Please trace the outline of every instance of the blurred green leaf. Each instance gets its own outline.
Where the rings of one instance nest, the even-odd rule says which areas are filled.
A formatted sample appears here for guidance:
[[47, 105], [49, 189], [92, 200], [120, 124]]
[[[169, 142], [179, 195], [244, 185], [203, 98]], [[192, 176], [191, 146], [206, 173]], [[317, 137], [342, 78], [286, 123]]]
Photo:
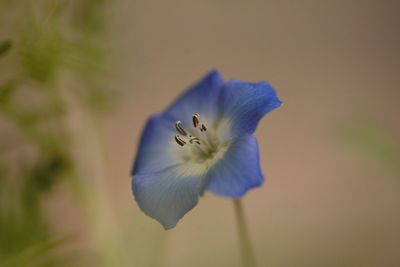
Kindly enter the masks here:
[[53, 253], [54, 251], [62, 245], [68, 242], [71, 238], [61, 238], [63, 239], [51, 240], [44, 240], [25, 249], [21, 251], [15, 256], [6, 259], [2, 264], [0, 260], [0, 262], [2, 267], [12, 267], [35, 266], [40, 267], [49, 266], [60, 266], [62, 265], [60, 261], [59, 256]]
[[19, 47], [19, 54], [21, 63], [29, 77], [37, 81], [45, 83], [54, 80], [63, 62], [63, 45], [64, 41], [58, 25], [55, 21], [49, 21], [47, 25], [42, 25], [31, 16], [27, 15], [26, 20], [22, 25], [21, 40]]
[[12, 44], [11, 40], [5, 40], [0, 43], [0, 58], [7, 54], [10, 50], [12, 46]]
[[[69, 112], [66, 97], [66, 93], [76, 100], [76, 104], [93, 112], [98, 112], [115, 98], [113, 92], [105, 86], [106, 68], [106, 52], [103, 33], [105, 26], [104, 8], [105, 0], [62, 1], [43, 0], [37, 3], [25, 3], [14, 1], [0, 9], [0, 16], [7, 12], [16, 16], [4, 17], [10, 25], [14, 25], [12, 43], [9, 39], [0, 43], [0, 57], [6, 55], [13, 47], [16, 56], [11, 63], [6, 77], [0, 82], [0, 119], [6, 119], [11, 132], [4, 133], [4, 142], [12, 145], [0, 147], [0, 200], [0, 266], [61, 266], [60, 259], [52, 252], [60, 245], [52, 246], [52, 235], [46, 218], [41, 209], [41, 203], [44, 193], [49, 192], [60, 179], [66, 177], [73, 179], [74, 167], [71, 160], [69, 142], [72, 133], [66, 125], [66, 116]], [[67, 77], [74, 86], [66, 88], [64, 81], [59, 77]], [[10, 135], [16, 137], [12, 143]], [[12, 160], [6, 161], [10, 155]]]
[[0, 86], [0, 106], [5, 105], [9, 100], [15, 90], [17, 85], [16, 81], [8, 81], [1, 85]]
[[32, 176], [31, 182], [35, 184], [31, 186], [35, 187], [37, 192], [45, 191], [49, 190], [55, 182], [54, 180], [59, 178], [70, 166], [70, 164], [67, 156], [64, 156], [62, 153], [56, 152], [51, 154], [47, 157], [42, 159], [33, 169], [31, 172]]

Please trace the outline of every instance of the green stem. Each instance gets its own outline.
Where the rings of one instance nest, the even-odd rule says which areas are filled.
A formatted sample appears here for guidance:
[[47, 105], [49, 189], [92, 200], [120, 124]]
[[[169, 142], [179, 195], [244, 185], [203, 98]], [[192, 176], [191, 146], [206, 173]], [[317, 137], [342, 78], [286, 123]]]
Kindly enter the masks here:
[[242, 260], [243, 267], [257, 267], [256, 263], [250, 237], [247, 226], [244, 213], [242, 204], [240, 200], [238, 199], [234, 199], [234, 205], [237, 224], [239, 239], [239, 243], [241, 252]]

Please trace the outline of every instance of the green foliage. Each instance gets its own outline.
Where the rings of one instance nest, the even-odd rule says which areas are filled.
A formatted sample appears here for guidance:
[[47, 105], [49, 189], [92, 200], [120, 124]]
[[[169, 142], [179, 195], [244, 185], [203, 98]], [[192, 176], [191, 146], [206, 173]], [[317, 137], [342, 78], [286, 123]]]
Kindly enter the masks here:
[[51, 153], [46, 153], [30, 166], [23, 169], [21, 173], [21, 180], [16, 183], [7, 179], [7, 173], [3, 170], [0, 176], [0, 194], [2, 203], [0, 210], [0, 261], [14, 255], [19, 255], [20, 252], [35, 245], [39, 242], [44, 242], [49, 238], [47, 225], [41, 213], [40, 206], [40, 200], [42, 194], [51, 190], [52, 186], [62, 174], [70, 169], [70, 163], [65, 161], [69, 158], [56, 151]]
[[[91, 0], [75, 1], [55, 1], [45, 0], [34, 6], [26, 3], [12, 2], [3, 3], [0, 13], [11, 12], [19, 15], [10, 17], [9, 25], [15, 25], [11, 39], [0, 42], [0, 65], [3, 75], [0, 81], [0, 130], [2, 134], [0, 141], [0, 266], [60, 266], [56, 255], [51, 252], [63, 243], [55, 242], [49, 233], [49, 227], [41, 210], [41, 200], [43, 195], [52, 190], [55, 184], [62, 179], [73, 179], [74, 169], [70, 154], [69, 142], [71, 133], [65, 122], [68, 112], [64, 97], [65, 90], [74, 95], [81, 105], [85, 106], [94, 113], [108, 104], [113, 95], [104, 84], [104, 79], [98, 79], [106, 74], [105, 63], [103, 34], [105, 22], [102, 13], [104, 1]], [[69, 78], [74, 79], [79, 88], [63, 88], [63, 78], [67, 73]]]
[[14, 82], [10, 81], [5, 83], [0, 86], [0, 104], [1, 106], [5, 106], [9, 101], [16, 87]]
[[19, 53], [19, 58], [21, 65], [26, 72], [27, 77], [31, 78], [34, 80], [44, 83], [53, 81], [56, 77], [57, 71], [59, 72], [63, 59], [64, 44], [62, 34], [57, 24], [53, 22], [50, 24], [41, 25], [30, 16], [28, 15], [23, 22], [25, 24], [22, 28], [21, 40], [18, 47]]
[[[4, 259], [12, 255], [16, 255], [21, 251], [37, 242], [46, 238], [47, 232], [46, 227], [40, 213], [37, 199], [39, 195], [32, 186], [23, 182], [17, 189], [15, 184], [13, 186], [2, 181], [2, 200], [7, 202], [2, 205], [0, 213], [0, 259]], [[9, 195], [12, 191], [13, 195]], [[12, 204], [10, 200], [13, 200]]]
[[12, 46], [12, 42], [10, 40], [6, 40], [0, 43], [0, 57], [1, 57], [7, 54], [11, 48]]
[[23, 266], [40, 267], [65, 266], [68, 266], [61, 263], [66, 261], [66, 259], [61, 260], [60, 258], [53, 253], [57, 248], [64, 244], [68, 240], [64, 239], [58, 240], [45, 240], [34, 245], [20, 252], [17, 256], [9, 258], [3, 262], [2, 267], [19, 267]]

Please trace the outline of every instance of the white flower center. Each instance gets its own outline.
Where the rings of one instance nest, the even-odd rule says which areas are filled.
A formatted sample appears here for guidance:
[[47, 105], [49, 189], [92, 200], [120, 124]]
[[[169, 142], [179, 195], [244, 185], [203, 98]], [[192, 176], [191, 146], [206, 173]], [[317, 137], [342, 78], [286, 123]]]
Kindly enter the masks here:
[[220, 142], [216, 130], [215, 132], [212, 128], [208, 128], [204, 122], [202, 122], [200, 115], [196, 113], [192, 115], [192, 121], [194, 130], [191, 132], [183, 127], [181, 121], [176, 121], [175, 126], [176, 130], [178, 134], [175, 137], [176, 144], [182, 147], [182, 156], [185, 161], [189, 161], [195, 163], [204, 164], [208, 167], [218, 161], [225, 152], [228, 145]]

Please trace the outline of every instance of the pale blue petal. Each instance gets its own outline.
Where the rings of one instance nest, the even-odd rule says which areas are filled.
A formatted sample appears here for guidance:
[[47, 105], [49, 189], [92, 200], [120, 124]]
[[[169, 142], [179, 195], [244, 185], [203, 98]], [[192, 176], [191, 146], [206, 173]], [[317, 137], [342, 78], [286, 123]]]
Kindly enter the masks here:
[[220, 108], [220, 113], [222, 117], [228, 120], [230, 126], [231, 138], [233, 138], [245, 134], [250, 134], [254, 132], [260, 119], [267, 113], [280, 106], [281, 102], [278, 98], [274, 89], [267, 82], [249, 83], [234, 80], [226, 83], [224, 86], [219, 98], [218, 104]]
[[259, 159], [258, 144], [256, 138], [252, 135], [245, 135], [233, 140], [229, 147], [223, 156], [210, 170], [207, 178], [209, 182], [207, 188], [209, 191], [222, 196], [236, 198], [242, 197], [249, 189], [259, 186], [263, 183], [264, 179], [260, 166]]
[[218, 112], [218, 107], [217, 105], [218, 97], [224, 84], [223, 78], [221, 76], [215, 69], [205, 76], [197, 83], [182, 94], [165, 112], [166, 116], [175, 121], [181, 121], [185, 127], [190, 127], [193, 113], [198, 113], [202, 116], [211, 119], [215, 118]]
[[133, 174], [153, 172], [159, 171], [176, 164], [181, 163], [177, 153], [170, 152], [171, 142], [174, 142], [175, 130], [175, 126], [174, 122], [170, 121], [161, 115], [153, 115], [147, 122], [142, 134], [132, 173]]
[[[160, 172], [133, 176], [132, 185], [135, 198], [139, 206], [144, 213], [160, 222], [166, 230], [167, 229], [173, 228], [182, 217], [197, 204], [199, 195], [201, 190], [204, 186], [205, 178], [200, 175], [187, 175], [179, 171], [179, 167], [171, 167]], [[187, 173], [191, 173], [189, 169]]]

